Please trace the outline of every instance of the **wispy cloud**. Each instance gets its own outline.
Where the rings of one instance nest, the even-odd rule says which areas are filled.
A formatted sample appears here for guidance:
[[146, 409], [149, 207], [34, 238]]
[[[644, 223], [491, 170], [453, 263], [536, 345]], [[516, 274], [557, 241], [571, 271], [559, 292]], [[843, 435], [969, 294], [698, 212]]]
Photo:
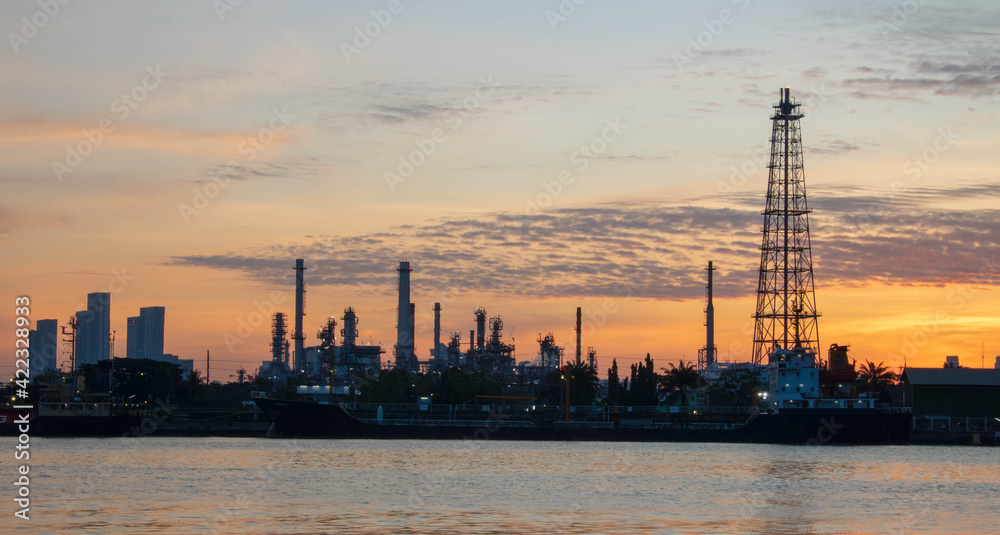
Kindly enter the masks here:
[[[311, 272], [310, 284], [364, 286], [381, 293], [392, 293], [395, 262], [405, 255], [416, 266], [422, 284], [434, 287], [458, 286], [496, 294], [523, 296], [527, 298], [635, 296], [658, 299], [700, 299], [703, 289], [699, 267], [710, 258], [729, 273], [719, 281], [718, 295], [747, 296], [755, 291], [761, 219], [757, 200], [727, 208], [636, 203], [618, 203], [588, 208], [562, 209], [529, 216], [498, 213], [474, 218], [446, 219], [393, 228], [386, 232], [349, 236], [322, 236], [307, 244], [263, 247], [259, 254], [233, 253], [209, 256], [175, 256], [169, 263], [241, 272], [250, 278], [277, 283], [287, 281], [289, 259], [301, 255], [318, 268]], [[860, 286], [873, 283], [929, 285], [965, 280], [978, 274], [985, 260], [1000, 251], [1000, 211], [937, 210], [894, 204], [900, 211], [860, 224], [859, 213], [880, 198], [871, 193], [826, 198], [813, 204], [812, 229], [818, 284]], [[920, 191], [911, 198], [916, 206], [926, 193]]]

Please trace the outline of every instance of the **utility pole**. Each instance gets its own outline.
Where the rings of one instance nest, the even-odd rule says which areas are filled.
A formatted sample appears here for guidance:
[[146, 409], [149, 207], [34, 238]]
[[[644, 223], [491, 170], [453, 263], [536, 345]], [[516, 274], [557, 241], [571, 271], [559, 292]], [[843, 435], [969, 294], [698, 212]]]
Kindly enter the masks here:
[[570, 422], [571, 400], [571, 372], [573, 368], [567, 364], [563, 369], [563, 373], [565, 381], [565, 386], [566, 390], [565, 397], [566, 402], [565, 409], [565, 420], [567, 424]]
[[581, 364], [581, 356], [582, 351], [581, 342], [582, 309], [583, 308], [577, 306], [576, 313], [576, 365], [578, 368]]

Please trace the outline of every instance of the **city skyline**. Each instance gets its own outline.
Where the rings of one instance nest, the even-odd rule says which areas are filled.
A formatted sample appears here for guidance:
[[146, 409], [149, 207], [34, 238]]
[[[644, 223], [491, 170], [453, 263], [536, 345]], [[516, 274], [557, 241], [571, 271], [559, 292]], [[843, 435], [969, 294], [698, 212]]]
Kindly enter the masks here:
[[[967, 367], [1000, 353], [998, 301], [997, 119], [1000, 62], [995, 5], [986, 2], [942, 3], [843, 2], [818, 9], [793, 2], [637, 3], [626, 9], [596, 2], [514, 2], [480, 5], [375, 1], [352, 5], [226, 2], [199, 5], [67, 4], [38, 24], [36, 3], [3, 4], [5, 102], [0, 106], [4, 200], [0, 202], [0, 249], [7, 260], [0, 279], [9, 296], [30, 295], [33, 319], [66, 319], [88, 305], [80, 296], [106, 291], [114, 302], [109, 329], [125, 334], [128, 312], [156, 303], [172, 313], [162, 345], [204, 371], [204, 351], [211, 350], [213, 377], [227, 381], [241, 365], [250, 370], [269, 358], [270, 313], [294, 314], [295, 258], [306, 259], [305, 346], [317, 345], [316, 331], [350, 305], [358, 312], [360, 339], [382, 344], [389, 361], [396, 332], [396, 265], [411, 261], [417, 357], [429, 359], [434, 302], [442, 302], [441, 331], [469, 333], [477, 306], [502, 317], [519, 361], [535, 358], [537, 334], [550, 332], [573, 353], [575, 308], [583, 307], [585, 347], [596, 346], [601, 377], [615, 356], [623, 368], [650, 353], [658, 365], [695, 360], [704, 340], [704, 264], [715, 264], [716, 337], [720, 360], [749, 361], [772, 106], [785, 86], [803, 104], [802, 135], [812, 234], [820, 345], [852, 344], [852, 359], [935, 367], [956, 353]], [[13, 372], [13, 349], [0, 357], [0, 374]]]

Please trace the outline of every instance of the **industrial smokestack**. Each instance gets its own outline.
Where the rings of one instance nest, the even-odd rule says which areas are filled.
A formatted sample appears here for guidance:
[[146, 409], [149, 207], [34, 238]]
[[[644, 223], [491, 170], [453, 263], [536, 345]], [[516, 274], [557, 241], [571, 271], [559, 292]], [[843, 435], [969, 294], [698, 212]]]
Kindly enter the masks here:
[[706, 368], [710, 370], [714, 369], [716, 356], [715, 353], [714, 330], [714, 316], [713, 293], [713, 272], [715, 269], [712, 261], [709, 261], [707, 270], [708, 272], [707, 297], [706, 316], [706, 356], [705, 360]]
[[272, 365], [279, 366], [284, 363], [283, 354], [283, 350], [286, 345], [285, 334], [286, 336], [286, 321], [284, 313], [278, 312], [273, 315], [272, 326], [272, 338], [271, 342], [272, 356]]
[[408, 369], [416, 371], [419, 371], [419, 366], [417, 361], [414, 342], [415, 334], [415, 304], [411, 302], [409, 305], [409, 313], [408, 318], [409, 322], [407, 331], [408, 339], [411, 341], [408, 353], [409, 360], [408, 361]]
[[345, 364], [349, 366], [354, 363], [352, 360], [353, 348], [356, 344], [356, 340], [358, 335], [357, 325], [358, 323], [356, 314], [353, 307], [347, 307], [342, 318], [343, 322], [343, 329], [341, 330], [342, 340], [342, 358]]
[[477, 328], [477, 333], [476, 337], [477, 343], [477, 348], [481, 351], [484, 349], [485, 345], [486, 310], [481, 307], [475, 310], [474, 313], [476, 318]]
[[581, 344], [581, 336], [582, 314], [582, 308], [577, 306], [576, 313], [576, 365], [579, 367], [581, 364], [582, 349]]
[[472, 352], [474, 349], [475, 332], [474, 330], [470, 330], [470, 334], [469, 341], [470, 344], [469, 348], [469, 352]]
[[396, 362], [396, 367], [409, 369], [410, 357], [413, 350], [413, 339], [410, 300], [410, 274], [411, 270], [409, 262], [401, 261], [397, 270], [399, 274], [398, 283], [398, 294], [399, 292], [397, 327]]
[[294, 342], [294, 368], [296, 372], [300, 372], [304, 370], [305, 364], [303, 345], [304, 338], [303, 329], [304, 304], [304, 270], [307, 269], [304, 265], [304, 259], [297, 259], [295, 263], [296, 278], [295, 321], [294, 331], [292, 335]]
[[441, 358], [439, 346], [440, 346], [441, 326], [440, 324], [441, 306], [439, 302], [434, 304], [434, 343], [432, 351], [432, 356], [435, 361], [439, 361]]

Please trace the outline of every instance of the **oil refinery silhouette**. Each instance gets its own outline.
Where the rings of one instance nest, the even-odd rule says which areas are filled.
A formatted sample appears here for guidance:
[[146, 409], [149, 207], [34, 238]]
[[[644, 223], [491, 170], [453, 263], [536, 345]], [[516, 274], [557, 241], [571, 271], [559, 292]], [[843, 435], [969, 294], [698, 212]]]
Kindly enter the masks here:
[[[301, 344], [304, 288], [302, 260], [296, 260], [296, 352], [289, 368], [283, 315], [275, 315], [271, 361], [263, 363], [260, 372], [278, 381], [283, 379], [321, 381], [329, 375], [325, 400], [320, 389], [298, 393], [315, 394], [304, 400], [278, 399], [265, 392], [253, 392], [253, 399], [273, 422], [268, 435], [361, 438], [467, 438], [485, 430], [489, 438], [523, 440], [697, 441], [776, 443], [905, 444], [913, 418], [908, 409], [889, 407], [873, 398], [854, 394], [852, 384], [857, 375], [852, 364], [847, 362], [847, 346], [832, 345], [827, 364], [819, 356], [819, 340], [802, 151], [799, 104], [784, 87], [772, 116], [771, 150], [761, 249], [752, 361], [733, 365], [719, 363], [714, 339], [713, 262], [708, 262], [705, 312], [706, 344], [699, 352], [698, 369], [708, 380], [717, 379], [724, 368], [741, 368], [752, 375], [766, 376], [766, 388], [752, 406], [698, 415], [698, 410], [665, 412], [659, 407], [571, 406], [572, 366], [564, 366], [564, 356], [551, 333], [538, 337], [539, 351], [535, 361], [515, 362], [513, 345], [502, 340], [503, 323], [499, 315], [490, 319], [487, 341], [485, 308], [473, 311], [476, 328], [470, 332], [468, 349], [462, 353], [460, 332], [453, 333], [448, 344], [441, 343], [441, 305], [435, 302], [434, 346], [427, 361], [417, 359], [414, 344], [414, 303], [410, 301], [411, 264], [403, 260], [398, 267], [397, 337], [392, 367], [403, 372], [442, 372], [453, 368], [497, 377], [513, 395], [475, 396], [486, 417], [465, 403], [439, 408], [429, 399], [421, 399], [415, 408], [391, 407], [388, 416], [382, 406], [347, 401], [346, 397], [357, 375], [375, 376], [381, 368], [382, 347], [366, 346], [367, 359], [362, 361], [354, 351], [356, 319], [345, 312], [344, 321], [353, 327], [342, 332], [346, 343], [307, 355]], [[566, 383], [561, 420], [536, 394], [545, 390], [554, 373]], [[581, 367], [581, 308], [577, 308], [575, 364]], [[592, 348], [587, 354], [592, 374], [596, 353]], [[320, 337], [335, 327], [331, 318]]]

